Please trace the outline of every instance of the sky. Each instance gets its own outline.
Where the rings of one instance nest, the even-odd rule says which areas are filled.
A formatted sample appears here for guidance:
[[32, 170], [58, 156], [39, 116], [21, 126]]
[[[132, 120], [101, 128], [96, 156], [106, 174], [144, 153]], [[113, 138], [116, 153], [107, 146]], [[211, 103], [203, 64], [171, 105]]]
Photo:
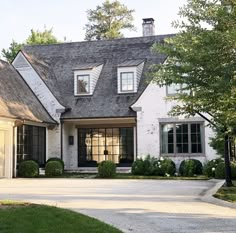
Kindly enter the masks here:
[[[84, 41], [85, 33], [84, 27], [87, 22], [87, 16], [86, 11], [89, 9], [95, 9], [97, 5], [101, 5], [105, 0], [21, 0], [0, 0], [0, 11], [1, 13], [0, 28], [1, 35], [0, 40], [0, 51], [4, 48], [8, 48], [13, 38], [16, 42], [20, 43], [24, 42], [29, 35], [31, 29], [44, 31], [45, 25], [47, 29], [53, 28], [53, 34], [62, 42], [66, 37], [66, 41]], [[134, 24], [136, 28], [136, 31], [123, 31], [124, 37], [135, 37], [142, 36], [142, 18], [154, 18], [155, 22], [155, 32], [157, 35], [162, 34], [177, 33], [176, 29], [171, 27], [171, 22], [178, 19], [178, 15], [179, 7], [183, 6], [186, 2], [186, 0], [120, 0], [120, 2], [127, 6], [130, 9], [134, 9]]]

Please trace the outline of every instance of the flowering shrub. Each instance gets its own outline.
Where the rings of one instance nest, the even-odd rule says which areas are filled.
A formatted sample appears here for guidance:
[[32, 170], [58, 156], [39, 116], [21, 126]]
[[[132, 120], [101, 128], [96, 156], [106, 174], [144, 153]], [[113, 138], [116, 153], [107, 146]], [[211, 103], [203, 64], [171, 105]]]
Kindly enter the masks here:
[[216, 159], [215, 159], [207, 162], [204, 167], [203, 170], [203, 174], [209, 177], [215, 177], [215, 173], [217, 165], [222, 162], [224, 162], [224, 159], [220, 158]]
[[176, 169], [175, 165], [173, 161], [169, 159], [165, 159], [162, 157], [158, 160], [157, 158], [151, 157], [148, 155], [144, 160], [142, 159], [138, 159], [133, 163], [132, 168], [132, 174], [137, 175], [144, 175], [167, 176], [172, 176], [175, 174], [176, 170]]

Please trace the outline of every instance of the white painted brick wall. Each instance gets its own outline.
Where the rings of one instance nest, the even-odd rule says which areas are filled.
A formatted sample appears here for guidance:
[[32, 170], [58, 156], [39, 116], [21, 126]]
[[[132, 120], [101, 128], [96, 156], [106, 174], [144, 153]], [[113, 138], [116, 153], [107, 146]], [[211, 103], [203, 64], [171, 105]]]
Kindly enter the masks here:
[[[160, 135], [159, 124], [160, 118], [169, 118], [171, 117], [167, 114], [176, 103], [173, 101], [166, 100], [166, 87], [160, 87], [154, 84], [150, 84], [139, 99], [132, 107], [139, 108], [141, 107], [142, 110], [137, 112], [137, 132], [138, 157], [144, 157], [149, 154], [152, 156], [159, 158], [160, 156]], [[209, 145], [209, 138], [214, 136], [212, 129], [206, 126], [205, 129], [205, 151], [206, 157], [194, 157], [204, 163], [207, 158], [208, 161], [217, 157], [216, 153]], [[172, 159], [178, 164], [187, 156], [181, 157], [169, 157]]]
[[[71, 122], [67, 122], [63, 124], [63, 133], [64, 131], [63, 138], [63, 156], [65, 164], [65, 169], [70, 169], [72, 170], [77, 168], [78, 166], [78, 149], [77, 128], [75, 127], [75, 123]], [[74, 145], [69, 145], [68, 137], [70, 136], [74, 136]]]
[[47, 159], [54, 157], [56, 157], [60, 158], [61, 156], [61, 146], [60, 144], [61, 140], [60, 125], [58, 125], [54, 127], [56, 128], [51, 129], [47, 129], [47, 137], [48, 141], [47, 148], [48, 149], [47, 154]]

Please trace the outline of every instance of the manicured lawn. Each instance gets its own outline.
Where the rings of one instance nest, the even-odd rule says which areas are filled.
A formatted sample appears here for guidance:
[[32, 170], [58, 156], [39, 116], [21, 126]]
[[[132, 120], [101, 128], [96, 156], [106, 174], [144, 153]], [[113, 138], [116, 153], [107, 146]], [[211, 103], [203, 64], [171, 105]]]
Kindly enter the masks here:
[[107, 232], [112, 233], [122, 233], [119, 230], [102, 222], [84, 215], [80, 214], [67, 210], [54, 207], [45, 206], [41, 205], [28, 204], [9, 202], [4, 201], [0, 203], [0, 232], [3, 233], [103, 233]]
[[236, 181], [233, 181], [234, 186], [232, 187], [221, 187], [214, 196], [214, 197], [224, 200], [231, 202], [232, 202], [236, 203]]
[[[208, 180], [209, 178], [203, 175], [196, 176], [192, 177], [172, 176], [169, 177], [165, 176], [149, 176], [137, 175], [133, 175], [130, 173], [117, 173], [115, 177], [108, 179], [147, 179], [166, 180]], [[97, 173], [86, 173], [64, 173], [63, 175], [56, 177], [49, 177], [52, 178], [83, 178], [92, 179], [97, 178], [95, 179], [100, 179], [100, 178]], [[38, 177], [41, 178], [47, 178], [46, 176], [42, 176], [42, 175]]]
[[173, 176], [167, 177], [169, 176], [144, 176], [140, 175], [124, 174], [117, 174], [115, 178], [113, 179], [149, 179], [166, 180], [208, 180], [209, 178], [205, 176], [201, 175], [203, 176], [189, 177]]

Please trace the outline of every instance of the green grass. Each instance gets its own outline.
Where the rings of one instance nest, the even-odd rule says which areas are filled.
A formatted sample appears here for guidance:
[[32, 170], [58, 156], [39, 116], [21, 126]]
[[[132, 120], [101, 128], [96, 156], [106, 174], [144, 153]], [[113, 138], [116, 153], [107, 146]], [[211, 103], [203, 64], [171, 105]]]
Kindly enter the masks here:
[[233, 181], [234, 186], [230, 187], [226, 187], [222, 186], [217, 192], [218, 193], [214, 194], [214, 197], [227, 201], [231, 202], [236, 203], [236, 181]]
[[[117, 173], [115, 177], [108, 179], [147, 179], [166, 180], [206, 180], [210, 179], [206, 176], [202, 175], [191, 177], [173, 176], [168, 177], [166, 176], [150, 176], [138, 175], [134, 175], [130, 173]], [[63, 175], [55, 177], [49, 177], [52, 178], [83, 178], [92, 179], [97, 178], [95, 179], [100, 179], [100, 178], [97, 173], [64, 173]], [[49, 178], [43, 175], [40, 175], [39, 178]]]
[[173, 176], [168, 177], [166, 176], [149, 176], [137, 175], [133, 175], [129, 173], [127, 174], [123, 173], [119, 174], [119, 173], [113, 178], [116, 179], [148, 179], [165, 180], [208, 180], [209, 178], [205, 176], [201, 175], [203, 176], [189, 177]]
[[[4, 201], [0, 203], [0, 232], [3, 233], [103, 233], [107, 232], [112, 233], [121, 233], [121, 231], [100, 221], [78, 213], [71, 211], [54, 207], [39, 205], [28, 204], [24, 203], [21, 205], [17, 202], [15, 206], [13, 201], [6, 208], [7, 203]], [[4, 208], [1, 208], [1, 204], [4, 204]]]

